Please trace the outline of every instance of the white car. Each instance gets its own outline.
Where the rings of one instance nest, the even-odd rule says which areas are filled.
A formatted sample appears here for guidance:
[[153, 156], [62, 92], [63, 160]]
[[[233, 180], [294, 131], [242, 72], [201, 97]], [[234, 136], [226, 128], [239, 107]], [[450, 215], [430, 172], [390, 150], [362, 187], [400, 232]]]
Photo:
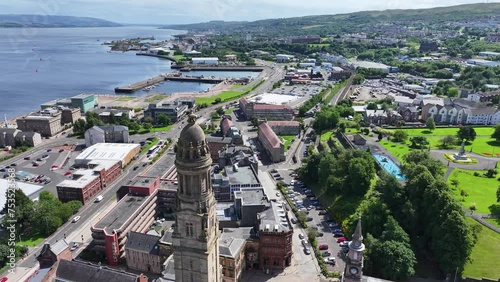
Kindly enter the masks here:
[[325, 264], [330, 264], [335, 265], [336, 262], [335, 257], [327, 257], [329, 258], [325, 258], [324, 261]]
[[81, 217], [79, 216], [75, 216], [77, 217], [74, 217], [72, 222], [74, 222], [74, 223], [80, 220]]
[[75, 242], [70, 249], [70, 251], [73, 251], [77, 249], [78, 247], [79, 249], [80, 244]]

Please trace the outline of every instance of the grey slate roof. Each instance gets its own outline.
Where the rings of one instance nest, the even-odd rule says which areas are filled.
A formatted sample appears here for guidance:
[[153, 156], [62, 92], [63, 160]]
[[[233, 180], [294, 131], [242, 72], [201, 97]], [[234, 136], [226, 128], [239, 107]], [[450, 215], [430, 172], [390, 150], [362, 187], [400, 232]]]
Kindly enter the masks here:
[[133, 250], [144, 253], [155, 255], [159, 255], [159, 250], [158, 243], [161, 237], [137, 232], [129, 232], [126, 244], [126, 250]]
[[80, 282], [136, 282], [139, 276], [137, 275], [121, 271], [114, 270], [106, 267], [102, 267], [88, 263], [76, 261], [60, 260], [57, 268], [56, 275], [57, 278], [64, 279], [65, 281]]
[[245, 244], [245, 240], [244, 239], [232, 238], [223, 238], [219, 239], [219, 254], [223, 256], [234, 258], [241, 250]]

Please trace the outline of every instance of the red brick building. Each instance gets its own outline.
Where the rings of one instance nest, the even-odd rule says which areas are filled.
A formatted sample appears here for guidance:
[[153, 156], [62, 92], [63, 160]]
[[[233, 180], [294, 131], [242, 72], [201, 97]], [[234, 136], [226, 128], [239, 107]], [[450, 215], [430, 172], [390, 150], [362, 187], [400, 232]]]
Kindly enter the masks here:
[[292, 242], [293, 230], [290, 223], [285, 209], [280, 203], [270, 202], [271, 208], [259, 214], [259, 257], [259, 267], [265, 271], [271, 269], [276, 269], [281, 270], [291, 265], [291, 259], [293, 254], [292, 247]]
[[69, 180], [66, 180], [56, 185], [58, 197], [62, 202], [66, 202], [74, 200], [80, 201], [85, 204], [104, 189], [120, 175], [122, 166], [120, 161], [93, 161], [88, 164], [88, 169], [82, 169], [74, 171]]
[[49, 282], [53, 281], [56, 275], [56, 271], [59, 261], [64, 260], [72, 260], [72, 254], [69, 248], [68, 244], [65, 240], [61, 240], [52, 245], [46, 243], [42, 248], [39, 254], [36, 258], [39, 263], [41, 269], [45, 269], [50, 268], [50, 269], [41, 279], [42, 282]]
[[278, 120], [290, 120], [293, 118], [294, 112], [290, 106], [286, 105], [280, 105], [257, 103], [249, 101], [245, 98], [241, 98], [239, 102], [240, 108], [248, 119], [251, 119], [255, 117], [259, 119]]
[[265, 148], [266, 152], [273, 162], [279, 162], [285, 160], [284, 148], [284, 144], [282, 143], [280, 139], [270, 127], [267, 122], [264, 122], [259, 125], [258, 130], [258, 139], [263, 146]]

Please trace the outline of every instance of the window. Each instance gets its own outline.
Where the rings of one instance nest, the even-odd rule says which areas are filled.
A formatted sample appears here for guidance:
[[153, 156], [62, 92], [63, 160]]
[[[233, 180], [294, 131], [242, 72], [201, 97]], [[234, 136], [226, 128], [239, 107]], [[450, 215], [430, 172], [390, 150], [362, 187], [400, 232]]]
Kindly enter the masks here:
[[186, 223], [186, 236], [189, 237], [193, 237], [194, 235], [194, 230], [193, 223]]
[[190, 268], [192, 271], [193, 267], [193, 260], [190, 260]]

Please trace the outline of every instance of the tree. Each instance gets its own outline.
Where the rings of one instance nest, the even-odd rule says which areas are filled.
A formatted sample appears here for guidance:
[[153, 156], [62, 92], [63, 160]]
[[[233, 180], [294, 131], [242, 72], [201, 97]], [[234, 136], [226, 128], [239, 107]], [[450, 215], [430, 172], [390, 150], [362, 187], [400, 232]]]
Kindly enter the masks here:
[[459, 96], [459, 89], [456, 87], [451, 87], [448, 89], [447, 96], [450, 97], [455, 97]]
[[1, 244], [0, 247], [0, 266], [2, 266], [3, 267], [8, 261], [9, 260], [8, 255], [10, 254], [10, 250], [9, 246]]
[[383, 135], [380, 131], [378, 134], [378, 141], [381, 141], [383, 139]]
[[497, 124], [495, 127], [494, 133], [492, 134], [491, 138], [495, 138], [497, 140], [495, 141], [500, 141], [500, 124]]
[[133, 121], [129, 123], [128, 126], [131, 131], [138, 132], [136, 131], [140, 130], [140, 126], [137, 122]]
[[359, 158], [354, 158], [349, 161], [348, 170], [348, 174], [346, 180], [346, 184], [349, 185], [349, 189], [345, 191], [345, 194], [364, 195], [369, 188], [371, 184], [371, 179], [373, 178], [375, 171], [373, 160], [369, 159]]
[[441, 139], [441, 147], [445, 149], [449, 148], [454, 144], [456, 143], [456, 139], [455, 136], [449, 135], [447, 135]]
[[218, 97], [218, 98], [215, 99], [213, 103], [214, 104], [218, 104], [222, 102], [222, 99]]
[[408, 138], [408, 133], [406, 131], [400, 130], [396, 130], [393, 135], [393, 138], [395, 142], [405, 142]]
[[381, 240], [384, 241], [393, 241], [400, 242], [404, 244], [409, 248], [410, 248], [410, 239], [408, 235], [404, 230], [392, 216], [388, 216], [387, 221], [384, 225], [384, 230], [382, 233]]
[[150, 131], [152, 128], [153, 127], [151, 123], [145, 123], [144, 122], [143, 127], [146, 131]]
[[85, 125], [86, 125], [85, 120], [81, 119], [78, 119], [78, 120], [74, 122], [73, 128], [73, 132], [77, 134], [83, 134], [85, 131], [86, 130]]
[[383, 242], [379, 241], [372, 246], [370, 258], [373, 263], [373, 268], [380, 272], [382, 278], [389, 279], [395, 281], [403, 280], [415, 274], [414, 267], [417, 261], [414, 253], [408, 246], [401, 242], [395, 241], [387, 241]]
[[360, 74], [356, 74], [353, 79], [353, 84], [356, 85], [360, 85], [365, 79], [364, 75]]
[[476, 137], [476, 133], [473, 127], [471, 126], [466, 126], [460, 128], [457, 133], [457, 137], [459, 140], [474, 141]]
[[416, 136], [411, 138], [410, 139], [411, 143], [412, 141], [411, 147], [414, 148], [421, 149], [419, 148], [424, 148], [429, 144], [428, 139], [422, 136]]
[[163, 126], [167, 126], [171, 124], [171, 121], [170, 117], [165, 114], [161, 113], [163, 114], [158, 115], [157, 120], [158, 124], [162, 125]]
[[500, 185], [497, 189], [496, 194], [496, 198], [497, 202], [500, 202]]
[[152, 124], [153, 122], [153, 118], [150, 116], [149, 116], [144, 119], [144, 123], [148, 123]]
[[222, 107], [218, 107], [216, 110], [216, 113], [220, 116], [224, 115], [225, 112], [223, 108]]
[[307, 221], [307, 213], [303, 212], [304, 211], [301, 211], [297, 212], [297, 219], [302, 223]]
[[450, 184], [456, 188], [454, 189], [458, 188], [459, 184], [459, 183], [458, 179], [454, 178], [455, 179], [452, 179], [450, 183], [452, 183]]
[[431, 117], [427, 119], [426, 124], [426, 128], [430, 130], [431, 131], [433, 131], [435, 128], [435, 122], [433, 117]]
[[312, 228], [308, 228], [307, 231], [307, 236], [310, 242], [314, 241], [318, 235], [318, 231], [316, 229]]

